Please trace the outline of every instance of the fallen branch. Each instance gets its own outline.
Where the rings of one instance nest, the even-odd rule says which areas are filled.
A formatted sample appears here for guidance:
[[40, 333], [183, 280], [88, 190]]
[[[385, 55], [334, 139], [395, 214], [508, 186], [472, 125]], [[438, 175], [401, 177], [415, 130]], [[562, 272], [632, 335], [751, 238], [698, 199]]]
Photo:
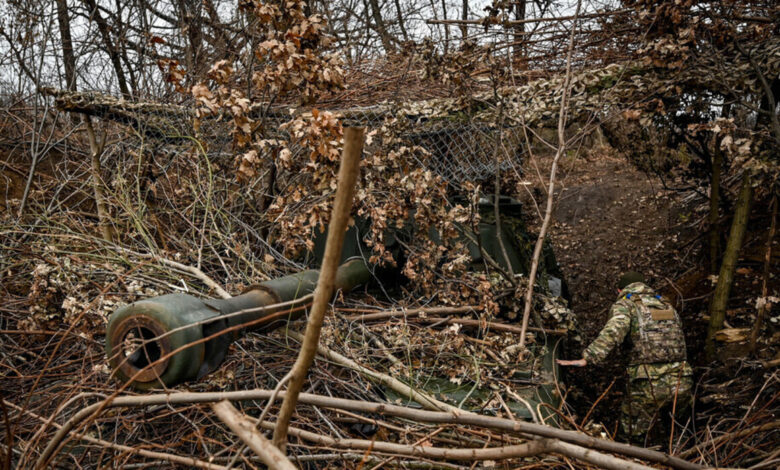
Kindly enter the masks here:
[[612, 456], [600, 453], [587, 448], [559, 441], [553, 441], [550, 445], [550, 451], [556, 453], [572, 458], [581, 460], [597, 466], [598, 467], [613, 470], [646, 470], [652, 468], [638, 463], [616, 458]]
[[[469, 327], [477, 327], [489, 330], [508, 332], [522, 334], [522, 328], [502, 323], [483, 321], [477, 319], [455, 318], [416, 318], [411, 321], [414, 321], [423, 323], [458, 324]], [[568, 334], [567, 329], [550, 329], [529, 327], [525, 330], [530, 331], [539, 332], [551, 335], [560, 336], [564, 336]]]
[[[549, 440], [534, 440], [524, 444], [478, 449], [474, 448], [458, 449], [410, 445], [359, 439], [340, 439], [295, 428], [290, 428], [290, 434], [304, 440], [325, 446], [341, 449], [383, 452], [404, 456], [463, 461], [495, 460], [528, 457], [549, 451]], [[268, 421], [260, 423], [263, 428], [272, 429], [274, 425]]]
[[345, 319], [352, 321], [365, 322], [383, 320], [391, 318], [402, 317], [408, 318], [417, 317], [421, 314], [430, 315], [441, 315], [460, 314], [480, 310], [480, 306], [463, 306], [459, 307], [437, 307], [423, 308], [395, 310], [359, 315], [346, 316]]
[[243, 415], [228, 401], [221, 401], [212, 405], [212, 408], [218, 417], [245, 443], [261, 458], [262, 462], [272, 470], [295, 470], [296, 468], [278, 448], [276, 447], [256, 429], [252, 421], [247, 417]]
[[[450, 324], [457, 323], [465, 326], [482, 327], [489, 330], [502, 331], [516, 333], [521, 333], [522, 329], [515, 326], [497, 322], [483, 321], [477, 319], [430, 317], [426, 315], [445, 315], [471, 312], [479, 309], [481, 307], [473, 306], [466, 306], [462, 307], [440, 307], [424, 308], [405, 310], [395, 310], [370, 314], [346, 316], [345, 319], [349, 321], [362, 322], [378, 321], [383, 320], [402, 317], [410, 321], [414, 321], [431, 324], [441, 322], [441, 324]], [[527, 331], [539, 332], [552, 335], [565, 335], [569, 332], [564, 329], [549, 329], [532, 327], [528, 327]], [[425, 314], [425, 317], [421, 317], [420, 314]]]
[[[554, 453], [581, 460], [609, 470], [650, 470], [650, 467], [590, 450], [582, 447], [562, 442], [556, 439], [540, 439], [521, 444], [479, 449], [475, 448], [457, 449], [441, 448], [425, 446], [409, 445], [361, 439], [339, 439], [295, 428], [290, 428], [288, 433], [301, 439], [337, 449], [360, 450], [375, 452], [385, 452], [404, 456], [462, 461], [501, 460], [507, 459], [529, 457], [544, 453]], [[258, 424], [262, 427], [268, 429], [273, 429], [275, 424], [265, 421]]]
[[[481, 415], [463, 410], [443, 412], [423, 410], [389, 404], [345, 399], [305, 393], [301, 393], [298, 400], [302, 403], [319, 407], [344, 409], [355, 412], [388, 415], [420, 422], [477, 426], [513, 433], [517, 433], [557, 439], [583, 447], [622, 455], [664, 465], [683, 470], [701, 470], [702, 466], [661, 452], [589, 436], [580, 432], [563, 430], [550, 426]], [[100, 409], [123, 407], [142, 407], [156, 405], [177, 405], [199, 403], [210, 403], [225, 400], [236, 401], [267, 400], [272, 396], [273, 390], [256, 390], [196, 393], [190, 392], [153, 394], [141, 396], [122, 396], [109, 400], [105, 400], [86, 407], [76, 413], [62, 425], [61, 431], [67, 432]], [[56, 435], [47, 447], [57, 448], [58, 444]]]
[[762, 365], [766, 368], [771, 368], [775, 367], [780, 366], [780, 358], [762, 362]]
[[[322, 356], [342, 366], [353, 370], [375, 380], [402, 395], [418, 403], [428, 410], [442, 411], [463, 412], [463, 410], [435, 399], [424, 393], [410, 387], [406, 384], [395, 378], [386, 374], [369, 369], [346, 357], [322, 345], [318, 345], [317, 352]], [[304, 338], [300, 333], [293, 331], [286, 331], [287, 336], [302, 342]]]
[[[188, 457], [136, 448], [124, 445], [114, 443], [76, 432], [70, 432], [73, 436], [81, 440], [107, 448], [115, 449], [124, 453], [134, 454], [142, 456], [165, 461], [190, 467], [201, 468], [209, 470], [227, 470], [227, 467], [199, 460], [192, 457]], [[1, 401], [5, 405], [30, 416], [44, 423], [48, 423], [48, 419], [5, 400]], [[51, 423], [58, 428], [63, 427], [56, 423]]]

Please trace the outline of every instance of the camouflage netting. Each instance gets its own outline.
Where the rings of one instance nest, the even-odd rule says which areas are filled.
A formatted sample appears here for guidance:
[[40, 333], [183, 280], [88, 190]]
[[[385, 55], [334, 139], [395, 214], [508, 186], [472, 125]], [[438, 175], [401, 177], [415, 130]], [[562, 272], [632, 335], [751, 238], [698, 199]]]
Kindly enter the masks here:
[[[420, 145], [434, 156], [426, 165], [451, 182], [487, 180], [498, 170], [504, 170], [516, 165], [524, 143], [522, 126], [536, 128], [556, 125], [564, 78], [559, 76], [531, 81], [525, 85], [499, 88], [497, 95], [490, 90], [465, 97], [441, 98], [414, 102], [378, 104], [374, 106], [332, 111], [346, 125], [366, 127], [369, 134], [380, 130], [390, 122], [401, 130], [398, 134], [410, 145]], [[761, 95], [761, 84], [758, 78], [744, 79], [752, 67], [748, 59], [729, 46], [718, 54], [698, 56], [683, 68], [669, 69], [639, 62], [616, 64], [575, 73], [571, 79], [570, 122], [609, 120], [623, 110], [622, 103], [638, 106], [655, 98], [675, 93], [687, 86], [728, 96], [736, 94]], [[206, 126], [194, 132], [192, 122], [197, 110], [187, 105], [130, 102], [110, 96], [93, 93], [74, 93], [46, 88], [45, 93], [55, 96], [58, 109], [74, 112], [82, 112], [130, 125], [138, 131], [138, 137], [146, 136], [160, 140], [159, 144], [175, 143], [196, 137], [209, 144], [209, 153], [219, 153], [225, 146], [225, 132], [218, 119], [204, 119]], [[780, 74], [780, 39], [775, 38], [746, 53], [771, 76]], [[277, 128], [296, 114], [308, 111], [277, 107], [263, 113], [268, 127]], [[502, 149], [496, 150], [497, 129], [505, 140]], [[266, 105], [258, 103], [249, 114], [258, 113]], [[737, 58], [730, 63], [723, 63], [722, 56]], [[299, 147], [294, 154], [297, 158], [305, 150]]]
[[[105, 184], [111, 194], [113, 222], [121, 233], [126, 233], [154, 251], [167, 248], [166, 227], [176, 227], [177, 240], [202, 240], [204, 227], [216, 229], [208, 238], [213, 256], [207, 265], [225, 285], [253, 282], [301, 268], [300, 252], [309, 248], [328, 219], [329, 174], [335, 174], [335, 159], [308, 162], [308, 149], [283, 126], [295, 115], [311, 121], [340, 118], [342, 124], [367, 127], [366, 178], [358, 195], [357, 214], [372, 221], [370, 245], [374, 264], [390, 260], [384, 246], [386, 229], [413, 217], [443, 235], [452, 231], [452, 221], [476, 223], [467, 206], [476, 203], [477, 192], [490, 192], [498, 175], [501, 193], [517, 196], [523, 177], [523, 156], [530, 150], [545, 149], [537, 137], [543, 127], [555, 127], [564, 78], [556, 76], [515, 87], [504, 87], [467, 96], [335, 110], [326, 117], [315, 110], [255, 105], [247, 113], [269, 132], [265, 139], [281, 143], [258, 149], [252, 157], [258, 164], [248, 182], [235, 183], [236, 151], [227, 113], [201, 117], [194, 127], [199, 106], [130, 102], [105, 95], [47, 90], [61, 109], [105, 118], [104, 130], [115, 133], [112, 144], [102, 158], [104, 169], [110, 168]], [[734, 91], [757, 94], [760, 86], [757, 79], [741, 80], [749, 61], [732, 50], [733, 61], [726, 63], [704, 55], [678, 69], [635, 62], [577, 72], [572, 76], [570, 123], [586, 132], [604, 122], [624, 119], [628, 107], [641, 125], [649, 126], [658, 110], [658, 98], [675, 95], [682, 85], [725, 95]], [[420, 247], [405, 247], [418, 255], [403, 271], [410, 274], [435, 266], [444, 270], [415, 280], [429, 293], [458, 278], [464, 267], [464, 246], [446, 235], [443, 252], [424, 236]], [[765, 69], [776, 74], [780, 71], [780, 42], [777, 38], [748, 53]], [[454, 303], [475, 301], [468, 295], [446, 291], [440, 297]], [[320, 180], [312, 180], [307, 172], [318, 165], [323, 166]], [[200, 223], [182, 225], [181, 214]], [[290, 169], [278, 161], [304, 162]], [[480, 278], [468, 280], [479, 292]], [[461, 203], [452, 203], [452, 196], [459, 196]], [[230, 264], [221, 259], [225, 256], [233, 258]], [[204, 249], [192, 246], [201, 256]], [[126, 126], [111, 126], [110, 120]]]

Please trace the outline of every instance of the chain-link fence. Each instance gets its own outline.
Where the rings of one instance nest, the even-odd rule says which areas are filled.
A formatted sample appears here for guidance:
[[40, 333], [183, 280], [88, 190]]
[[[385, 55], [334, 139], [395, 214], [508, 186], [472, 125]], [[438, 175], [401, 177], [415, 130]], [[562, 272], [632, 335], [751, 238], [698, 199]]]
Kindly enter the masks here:
[[[498, 125], [493, 122], [476, 121], [462, 116], [429, 117], [390, 112], [386, 106], [333, 110], [335, 115], [342, 116], [343, 126], [366, 127], [366, 133], [381, 137], [390, 119], [394, 121], [393, 130], [401, 129], [397, 137], [407, 146], [415, 146], [424, 150], [429, 157], [418, 162], [456, 187], [465, 182], [483, 183], [495, 177], [497, 171], [519, 170], [524, 137], [521, 126]], [[105, 118], [130, 125], [127, 138], [122, 140], [122, 146], [155, 148], [158, 153], [176, 152], [180, 145], [192, 143], [196, 137], [210, 156], [223, 156], [233, 155], [232, 138], [225, 120], [208, 118], [200, 121], [197, 133], [193, 128], [193, 120], [191, 114], [182, 112], [182, 108], [169, 108], [148, 106], [139, 114], [132, 110], [94, 109]], [[280, 113], [264, 117], [262, 124], [268, 134], [287, 141], [290, 135], [278, 129], [291, 118]], [[295, 142], [288, 142], [293, 158], [305, 158], [309, 151]], [[382, 151], [382, 138], [367, 146], [367, 152]]]
[[[467, 181], [480, 183], [493, 178], [497, 172], [519, 167], [522, 139], [522, 129], [518, 127], [498, 126], [493, 123], [474, 121], [459, 116], [430, 119], [416, 116], [401, 116], [406, 122], [402, 126], [407, 130], [399, 137], [410, 145], [422, 147], [430, 156], [427, 160], [418, 162], [455, 186]], [[365, 113], [351, 112], [349, 118], [345, 120], [345, 125], [364, 126], [369, 131], [381, 128], [387, 118], [367, 108]]]

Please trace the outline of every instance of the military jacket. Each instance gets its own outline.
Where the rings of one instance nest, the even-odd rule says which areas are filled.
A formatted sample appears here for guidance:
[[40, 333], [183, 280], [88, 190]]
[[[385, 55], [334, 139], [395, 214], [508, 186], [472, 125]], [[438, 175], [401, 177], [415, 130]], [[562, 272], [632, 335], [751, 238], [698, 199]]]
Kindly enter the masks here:
[[649, 287], [642, 283], [633, 283], [622, 290], [619, 298], [611, 308], [609, 320], [598, 336], [583, 353], [583, 357], [590, 363], [598, 363], [604, 360], [611, 350], [620, 344], [629, 336], [631, 347], [629, 362], [631, 366], [646, 364], [681, 362], [686, 360], [685, 340], [679, 316], [673, 307], [666, 302]]

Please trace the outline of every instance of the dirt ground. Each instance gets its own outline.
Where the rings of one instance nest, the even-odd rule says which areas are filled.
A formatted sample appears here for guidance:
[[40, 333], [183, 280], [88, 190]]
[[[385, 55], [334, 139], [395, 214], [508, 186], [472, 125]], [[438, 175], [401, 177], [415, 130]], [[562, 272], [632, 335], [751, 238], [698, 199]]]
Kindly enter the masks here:
[[[685, 200], [687, 194], [664, 190], [659, 181], [626, 164], [624, 160], [605, 151], [575, 159], [565, 159], [561, 166], [554, 223], [550, 233], [558, 261], [567, 280], [572, 296], [572, 308], [576, 312], [584, 344], [571, 344], [567, 354], [573, 358], [579, 357], [582, 348], [595, 338], [607, 319], [608, 309], [616, 299], [616, 283], [622, 273], [630, 270], [642, 272], [651, 284], [660, 289], [669, 288], [673, 280], [691, 270], [701, 261], [692, 239], [698, 232], [691, 228], [693, 216]], [[625, 388], [624, 364], [619, 350], [612, 353], [603, 365], [567, 370], [566, 381], [570, 389], [567, 401], [581, 418], [585, 415], [594, 401], [614, 382], [609, 391], [592, 412], [593, 420], [603, 422], [610, 431], [614, 429], [616, 413]], [[545, 175], [550, 162], [544, 159], [538, 162], [541, 172]], [[680, 314], [693, 320], [702, 312], [684, 311]]]
[[[756, 391], [776, 382], [758, 360], [749, 358], [743, 351], [714, 368], [702, 355], [707, 325], [707, 301], [714, 285], [708, 280], [707, 263], [702, 236], [706, 227], [707, 200], [688, 191], [677, 191], [664, 188], [659, 179], [640, 172], [607, 149], [574, 159], [568, 158], [562, 161], [556, 199], [555, 219], [550, 233], [558, 261], [567, 280], [572, 296], [572, 307], [577, 316], [583, 344], [570, 344], [566, 356], [579, 359], [583, 347], [595, 338], [607, 319], [608, 309], [616, 299], [616, 283], [622, 273], [631, 270], [642, 272], [651, 285], [675, 302], [684, 324], [690, 362], [694, 365], [697, 399], [696, 421], [703, 422], [711, 415], [720, 418], [749, 410], [755, 405]], [[567, 369], [564, 379], [568, 387], [567, 403], [581, 420], [588, 412], [595, 423], [603, 423], [610, 434], [616, 429], [619, 406], [625, 390], [625, 345], [612, 353], [602, 365]], [[728, 326], [750, 327], [756, 310], [751, 301], [758, 296], [766, 238], [767, 217], [760, 208], [754, 208], [753, 216], [738, 267], [727, 317]], [[765, 360], [775, 354], [776, 340], [770, 339], [758, 350]], [[544, 191], [537, 178], [533, 185], [537, 203], [541, 204]], [[542, 158], [537, 163], [541, 174], [548, 176], [550, 160]], [[770, 281], [770, 292], [780, 291], [777, 278]], [[525, 201], [528, 207], [533, 207], [530, 197]], [[770, 399], [766, 406], [775, 407]]]

